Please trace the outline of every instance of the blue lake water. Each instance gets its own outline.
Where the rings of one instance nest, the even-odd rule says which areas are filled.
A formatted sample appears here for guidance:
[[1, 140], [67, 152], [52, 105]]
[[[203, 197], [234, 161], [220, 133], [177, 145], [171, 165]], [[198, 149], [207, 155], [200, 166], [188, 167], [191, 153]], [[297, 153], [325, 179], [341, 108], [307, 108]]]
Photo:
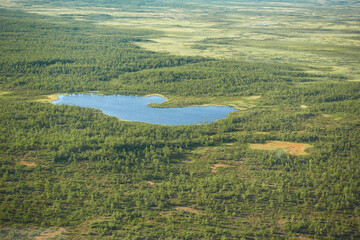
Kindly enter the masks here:
[[144, 122], [153, 124], [170, 125], [178, 125], [201, 124], [215, 121], [219, 119], [227, 117], [227, 114], [236, 110], [235, 108], [223, 106], [201, 106], [178, 108], [153, 108], [146, 105], [150, 103], [161, 103], [167, 100], [159, 96], [142, 97], [123, 95], [107, 95], [85, 94], [72, 94], [70, 95], [58, 95], [58, 100], [51, 102], [55, 104], [63, 104], [100, 109], [105, 114], [117, 117], [122, 120]]

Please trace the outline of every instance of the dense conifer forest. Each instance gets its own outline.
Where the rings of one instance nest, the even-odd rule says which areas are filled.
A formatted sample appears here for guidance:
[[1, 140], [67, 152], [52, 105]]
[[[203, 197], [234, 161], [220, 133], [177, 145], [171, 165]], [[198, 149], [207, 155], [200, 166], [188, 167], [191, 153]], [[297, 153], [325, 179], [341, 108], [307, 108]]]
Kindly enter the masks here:
[[[155, 31], [101, 26], [84, 21], [26, 13], [22, 11], [0, 9], [0, 132], [0, 239], [32, 239], [40, 236], [60, 239], [360, 239], [360, 81], [349, 81], [349, 75], [329, 72], [312, 71], [304, 64], [250, 61], [234, 58], [223, 59], [203, 56], [183, 56], [146, 50], [136, 44], [149, 41]], [[230, 114], [227, 118], [203, 125], [166, 126], [124, 121], [105, 115], [99, 110], [63, 105], [50, 104], [47, 96], [59, 93], [91, 93], [136, 95], [161, 94], [167, 97], [168, 101], [155, 107], [181, 107], [194, 105], [213, 104], [234, 106], [241, 109]], [[309, 147], [294, 154], [286, 148], [279, 147], [269, 150], [255, 149], [268, 143]], [[150, 1], [131, 1], [139, 6]], [[109, 4], [113, 1], [100, 1]]]

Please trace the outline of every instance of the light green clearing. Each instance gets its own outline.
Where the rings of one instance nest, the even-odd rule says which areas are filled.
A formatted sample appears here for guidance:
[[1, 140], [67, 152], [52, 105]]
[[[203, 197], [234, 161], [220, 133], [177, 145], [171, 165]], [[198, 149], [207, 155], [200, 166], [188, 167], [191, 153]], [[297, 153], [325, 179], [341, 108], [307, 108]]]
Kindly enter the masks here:
[[[359, 64], [360, 56], [360, 39], [358, 33], [360, 23], [357, 17], [358, 7], [351, 5], [327, 5], [322, 4], [320, 8], [311, 4], [292, 4], [268, 2], [256, 3], [247, 2], [221, 3], [193, 3], [191, 7], [185, 4], [181, 7], [176, 8], [162, 7], [148, 7], [144, 6], [134, 9], [108, 8], [96, 5], [89, 7], [79, 6], [68, 2], [63, 5], [40, 5], [26, 6], [14, 1], [0, 0], [0, 6], [23, 9], [29, 12], [55, 16], [63, 16], [77, 20], [90, 21], [96, 24], [123, 28], [155, 30], [151, 41], [135, 43], [138, 45], [149, 50], [189, 56], [199, 55], [220, 58], [237, 58], [252, 61], [265, 61], [297, 64], [308, 67], [310, 72], [322, 73], [344, 74], [351, 80], [357, 80], [360, 76]], [[98, 18], [99, 14], [105, 14], [112, 17], [108, 18]], [[338, 19], [332, 19], [327, 17], [338, 17]]]

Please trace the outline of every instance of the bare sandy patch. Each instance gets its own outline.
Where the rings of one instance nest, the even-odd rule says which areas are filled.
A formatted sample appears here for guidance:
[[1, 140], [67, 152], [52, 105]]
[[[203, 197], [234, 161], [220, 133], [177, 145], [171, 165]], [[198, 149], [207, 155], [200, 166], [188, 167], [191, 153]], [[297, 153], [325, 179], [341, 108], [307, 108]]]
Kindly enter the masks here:
[[22, 160], [19, 162], [19, 163], [28, 167], [34, 167], [38, 165], [34, 162], [30, 162]]
[[145, 95], [145, 97], [158, 96], [164, 98], [164, 99], [168, 100], [168, 98], [161, 94], [148, 94], [150, 95]]
[[286, 152], [291, 155], [297, 155], [295, 156], [303, 155], [307, 155], [308, 153], [304, 151], [305, 149], [309, 148], [313, 147], [312, 146], [308, 144], [298, 143], [285, 142], [277, 141], [272, 141], [265, 144], [251, 144], [250, 147], [251, 149], [260, 150], [273, 150], [282, 149]]
[[261, 96], [249, 96], [251, 97], [246, 97], [246, 99], [253, 100], [255, 100], [261, 98]]
[[33, 167], [37, 166], [37, 165], [34, 158], [29, 156], [27, 155], [29, 154], [26, 154], [20, 159], [19, 164], [29, 167]]
[[152, 186], [156, 183], [149, 181], [147, 181], [145, 182], [151, 186]]
[[211, 171], [211, 172], [216, 173], [217, 173], [217, 168], [228, 168], [231, 166], [224, 164], [215, 164], [209, 168], [213, 169]]
[[46, 103], [52, 103], [50, 102], [55, 101], [59, 99], [58, 96], [59, 95], [64, 95], [62, 94], [58, 93], [60, 94], [43, 95], [45, 96], [43, 96], [44, 98], [36, 100], [37, 102]]
[[300, 235], [298, 235], [297, 238], [299, 240], [310, 240], [310, 238]]

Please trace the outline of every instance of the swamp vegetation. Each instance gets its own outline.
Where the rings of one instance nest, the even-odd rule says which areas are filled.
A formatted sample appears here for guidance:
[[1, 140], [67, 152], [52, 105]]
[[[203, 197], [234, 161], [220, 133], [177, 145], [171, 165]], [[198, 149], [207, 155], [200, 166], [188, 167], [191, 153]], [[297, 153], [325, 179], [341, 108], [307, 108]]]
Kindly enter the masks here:
[[[326, 42], [313, 48], [309, 39], [302, 46], [298, 41], [286, 54], [289, 58], [270, 61], [265, 54], [262, 59], [234, 56], [219, 58], [217, 54], [188, 56], [145, 49], [145, 45], [166, 34], [147, 28], [123, 27], [103, 23], [112, 19], [112, 15], [76, 15], [48, 16], [21, 11], [1, 1], [4, 7], [0, 11], [0, 235], [0, 239], [29, 239], [38, 237], [68, 239], [360, 239], [360, 85], [358, 81], [359, 45], [359, 32], [352, 27], [360, 22], [353, 15], [358, 9], [337, 1], [326, 1], [321, 7], [312, 1], [301, 2], [320, 10], [321, 17], [341, 17], [326, 20], [336, 22], [325, 29], [299, 28], [287, 33], [305, 37], [309, 31], [326, 39], [329, 34], [335, 39], [344, 38], [343, 43], [333, 42], [333, 48], [323, 52]], [[214, 104], [240, 108], [226, 118], [209, 124], [197, 125], [166, 126], [124, 121], [105, 115], [98, 110], [73, 106], [49, 104], [49, 96], [61, 93], [89, 93], [139, 95], [162, 94], [169, 100], [156, 107], [176, 107]], [[238, 3], [254, 7], [258, 4], [239, 1], [223, 1], [224, 7], [211, 5], [217, 2], [141, 1], [98, 1], [91, 6], [98, 7], [102, 4], [133, 13], [170, 6], [173, 12], [207, 6], [207, 11], [223, 10]], [[214, 48], [218, 45], [245, 46], [239, 39], [208, 39], [200, 39], [195, 48]], [[256, 44], [284, 50], [291, 44], [287, 41], [280, 44], [261, 39], [253, 42], [247, 39], [247, 46]], [[279, 1], [267, 1], [275, 8], [288, 3], [296, 9], [300, 1]], [[17, 4], [33, 2], [35, 7], [45, 3], [63, 7], [60, 1], [17, 1]], [[311, 53], [314, 61], [302, 62], [293, 51]], [[253, 16], [273, 17], [273, 12], [262, 10], [257, 13], [250, 11]], [[76, 4], [80, 7], [90, 6], [87, 0], [65, 3]], [[280, 16], [285, 19], [295, 13], [291, 10]], [[333, 7], [339, 10], [339, 16], [333, 16]], [[350, 64], [340, 69], [339, 61]], [[25, 10], [35, 12], [30, 3]], [[339, 31], [337, 24], [349, 26]], [[325, 59], [325, 65], [316, 65], [321, 59]], [[252, 29], [247, 36], [257, 33]], [[262, 33], [271, 31], [256, 29]], [[232, 20], [230, 15], [224, 21]]]

